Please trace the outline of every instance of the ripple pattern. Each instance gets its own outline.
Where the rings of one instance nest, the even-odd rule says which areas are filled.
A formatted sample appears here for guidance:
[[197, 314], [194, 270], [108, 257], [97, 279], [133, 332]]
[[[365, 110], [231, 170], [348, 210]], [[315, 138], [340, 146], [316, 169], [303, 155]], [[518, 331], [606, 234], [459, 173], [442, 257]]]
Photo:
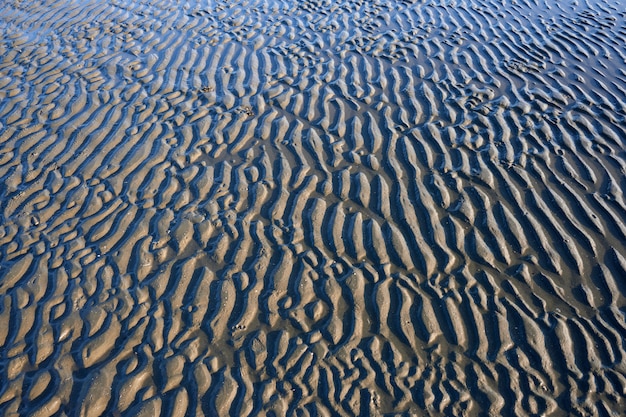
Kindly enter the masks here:
[[340, 1], [222, 0], [180, 2], [131, 0], [7, 0], [0, 11], [0, 382], [0, 414], [8, 416], [211, 416], [556, 415], [611, 416], [626, 408], [626, 12], [618, 0], [590, 0], [563, 4], [541, 1], [452, 0]]

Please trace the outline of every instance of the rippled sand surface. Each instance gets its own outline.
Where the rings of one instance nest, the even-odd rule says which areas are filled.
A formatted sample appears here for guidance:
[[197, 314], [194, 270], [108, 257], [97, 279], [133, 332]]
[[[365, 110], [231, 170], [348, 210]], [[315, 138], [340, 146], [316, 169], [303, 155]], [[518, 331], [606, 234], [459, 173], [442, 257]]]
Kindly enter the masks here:
[[259, 1], [9, 0], [0, 2], [0, 416], [340, 416], [621, 415], [626, 407], [626, 9], [619, 0], [562, 1], [497, 0], [421, 1]]

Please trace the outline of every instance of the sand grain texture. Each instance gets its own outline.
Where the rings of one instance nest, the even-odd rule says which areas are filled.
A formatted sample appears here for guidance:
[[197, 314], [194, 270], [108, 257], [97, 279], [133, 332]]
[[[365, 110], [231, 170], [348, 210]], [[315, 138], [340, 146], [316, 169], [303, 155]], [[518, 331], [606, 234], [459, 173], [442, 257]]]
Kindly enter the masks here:
[[626, 405], [626, 15], [621, 1], [372, 1], [84, 1], [7, 1], [0, 9], [0, 416], [424, 415], [620, 415]]

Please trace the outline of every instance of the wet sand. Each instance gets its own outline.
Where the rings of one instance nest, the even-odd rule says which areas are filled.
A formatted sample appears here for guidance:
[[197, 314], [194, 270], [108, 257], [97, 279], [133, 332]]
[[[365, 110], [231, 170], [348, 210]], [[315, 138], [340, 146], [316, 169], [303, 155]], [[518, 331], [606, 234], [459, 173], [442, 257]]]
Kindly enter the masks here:
[[0, 10], [0, 416], [206, 416], [229, 415], [303, 416], [620, 415], [626, 407], [626, 46], [626, 14], [620, 1], [450, 1], [133, 1], [9, 1]]

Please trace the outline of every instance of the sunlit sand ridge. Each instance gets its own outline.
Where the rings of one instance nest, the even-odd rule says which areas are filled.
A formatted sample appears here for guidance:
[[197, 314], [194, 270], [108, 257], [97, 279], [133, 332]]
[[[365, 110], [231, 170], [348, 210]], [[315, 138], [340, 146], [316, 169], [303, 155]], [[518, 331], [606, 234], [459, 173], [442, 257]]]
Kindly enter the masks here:
[[626, 13], [622, 1], [531, 2], [527, 1], [214, 1], [11, 1], [0, 5], [0, 415], [45, 416], [390, 415], [619, 415], [626, 407], [626, 201]]

